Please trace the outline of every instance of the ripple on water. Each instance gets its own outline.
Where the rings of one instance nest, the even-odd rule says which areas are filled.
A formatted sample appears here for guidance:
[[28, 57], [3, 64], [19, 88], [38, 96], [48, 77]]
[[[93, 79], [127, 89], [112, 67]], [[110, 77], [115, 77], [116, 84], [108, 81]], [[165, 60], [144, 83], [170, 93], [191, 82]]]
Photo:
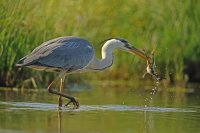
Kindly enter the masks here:
[[[78, 112], [85, 111], [142, 111], [159, 112], [197, 112], [193, 110], [184, 109], [180, 108], [171, 108], [153, 107], [146, 107], [122, 105], [82, 105], [78, 108], [80, 109], [75, 109], [75, 110], [63, 107], [62, 110], [63, 111], [74, 111]], [[57, 104], [44, 103], [28, 102], [0, 102], [0, 105], [7, 105], [2, 109], [9, 110], [33, 110], [50, 111], [57, 111], [58, 109]]]

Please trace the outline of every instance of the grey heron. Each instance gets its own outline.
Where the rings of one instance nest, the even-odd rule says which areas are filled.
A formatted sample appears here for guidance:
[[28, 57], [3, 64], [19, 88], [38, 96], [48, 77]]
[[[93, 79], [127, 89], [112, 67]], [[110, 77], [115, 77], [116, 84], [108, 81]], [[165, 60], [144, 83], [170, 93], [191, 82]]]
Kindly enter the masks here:
[[[64, 106], [68, 106], [71, 102], [74, 106], [74, 108], [79, 108], [79, 103], [77, 98], [67, 95], [62, 92], [65, 76], [66, 74], [73, 73], [92, 71], [98, 71], [103, 70], [110, 67], [113, 63], [113, 50], [118, 49], [132, 53], [139, 56], [143, 59], [148, 60], [148, 58], [145, 53], [141, 51], [129, 44], [129, 42], [123, 39], [119, 38], [112, 38], [105, 41], [101, 51], [102, 55], [102, 59], [96, 58], [94, 49], [92, 45], [86, 40], [82, 38], [74, 36], [64, 36], [66, 37], [61, 37], [50, 40], [42, 44], [34, 49], [31, 53], [20, 59], [16, 65], [18, 67], [27, 67], [39, 70], [43, 70], [50, 71], [59, 72], [59, 76], [51, 82], [48, 88], [48, 92], [58, 95], [58, 103], [60, 108], [62, 105], [62, 97], [69, 99], [69, 102]], [[60, 91], [56, 91], [52, 88], [52, 84], [60, 78]]]

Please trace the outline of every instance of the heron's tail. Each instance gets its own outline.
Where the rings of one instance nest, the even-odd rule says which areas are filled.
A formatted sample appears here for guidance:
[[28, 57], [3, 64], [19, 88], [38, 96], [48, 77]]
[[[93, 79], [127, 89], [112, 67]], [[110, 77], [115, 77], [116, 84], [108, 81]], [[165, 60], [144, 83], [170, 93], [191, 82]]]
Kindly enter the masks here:
[[24, 65], [24, 61], [26, 58], [27, 57], [23, 57], [23, 58], [19, 60], [16, 64], [16, 67], [19, 68], [23, 67]]

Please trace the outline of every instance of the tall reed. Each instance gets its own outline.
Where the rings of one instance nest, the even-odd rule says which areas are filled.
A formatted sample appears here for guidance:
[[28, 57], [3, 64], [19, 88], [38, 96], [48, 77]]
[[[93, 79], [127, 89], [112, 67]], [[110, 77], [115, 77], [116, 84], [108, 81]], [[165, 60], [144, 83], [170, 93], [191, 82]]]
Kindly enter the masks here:
[[[35, 47], [43, 42], [56, 37], [71, 35], [81, 36], [89, 40], [94, 46], [97, 51], [97, 54], [100, 58], [100, 49], [102, 45], [98, 43], [109, 37], [121, 37], [126, 39], [138, 48], [148, 50], [156, 49], [156, 56], [157, 66], [159, 70], [165, 72], [167, 76], [172, 72], [176, 80], [182, 80], [184, 64], [183, 66], [184, 59], [195, 60], [199, 60], [200, 52], [200, 37], [199, 39], [200, 31], [199, 25], [200, 19], [200, 2], [197, 0], [184, 0], [180, 1], [174, 0], [163, 1], [155, 0], [126, 0], [128, 1], [112, 0], [108, 1], [104, 0], [99, 0], [95, 1], [89, 0], [78, 0], [74, 1], [58, 0], [34, 0], [30, 1], [24, 0], [0, 0], [0, 56], [1, 60], [0, 69], [0, 84], [6, 86], [11, 86], [22, 83], [24, 79], [37, 79], [37, 84], [53, 79], [54, 74], [49, 75], [45, 72], [42, 73], [25, 69], [19, 72], [15, 67], [15, 63], [22, 57], [30, 52]], [[126, 53], [115, 51], [115, 57], [114, 66], [106, 73], [98, 73], [98, 75], [90, 73], [82, 75], [85, 77], [90, 78], [102, 79], [108, 77], [112, 79], [128, 79], [131, 77], [141, 77], [142, 73], [145, 68], [145, 63], [136, 57], [131, 57]], [[77, 76], [71, 76], [71, 78], [75, 80], [80, 78]]]

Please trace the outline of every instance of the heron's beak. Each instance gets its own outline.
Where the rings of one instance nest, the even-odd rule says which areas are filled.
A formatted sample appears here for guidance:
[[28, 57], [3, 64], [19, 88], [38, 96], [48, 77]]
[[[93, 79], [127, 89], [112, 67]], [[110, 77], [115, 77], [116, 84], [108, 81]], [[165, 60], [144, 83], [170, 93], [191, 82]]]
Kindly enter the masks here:
[[142, 58], [146, 60], [148, 60], [148, 59], [144, 52], [143, 52], [132, 46], [132, 47], [129, 48], [130, 52], [136, 55], [137, 55]]

